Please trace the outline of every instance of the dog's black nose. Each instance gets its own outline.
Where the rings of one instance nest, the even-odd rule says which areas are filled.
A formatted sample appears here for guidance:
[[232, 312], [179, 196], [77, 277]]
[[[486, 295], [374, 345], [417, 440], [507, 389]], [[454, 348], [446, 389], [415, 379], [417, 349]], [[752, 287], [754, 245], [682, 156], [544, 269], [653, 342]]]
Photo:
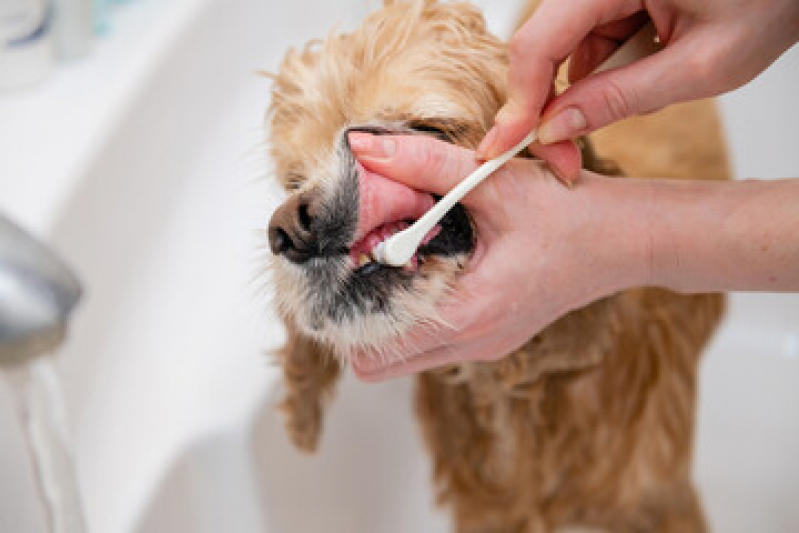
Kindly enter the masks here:
[[313, 233], [313, 218], [312, 197], [307, 194], [295, 194], [276, 210], [269, 223], [268, 234], [271, 251], [275, 254], [283, 255], [292, 262], [300, 264], [319, 254], [318, 240]]

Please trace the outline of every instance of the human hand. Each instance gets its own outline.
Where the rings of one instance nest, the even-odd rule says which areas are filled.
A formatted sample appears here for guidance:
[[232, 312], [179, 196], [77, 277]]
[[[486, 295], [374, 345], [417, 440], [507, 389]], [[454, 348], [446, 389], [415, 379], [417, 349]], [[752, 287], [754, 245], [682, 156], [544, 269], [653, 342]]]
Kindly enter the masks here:
[[[396, 363], [387, 368], [379, 367], [383, 358], [367, 352], [357, 354], [352, 365], [358, 377], [367, 380], [383, 379], [455, 362], [495, 360], [507, 355], [557, 318], [592, 301], [644, 281], [648, 255], [643, 249], [644, 217], [617, 207], [625, 196], [612, 188], [621, 180], [583, 173], [581, 186], [572, 191], [560, 186], [540, 162], [515, 158], [466, 196], [462, 202], [469, 210], [476, 228], [477, 247], [455, 287], [453, 300], [439, 305], [440, 316], [449, 327], [417, 326], [384, 350]], [[444, 194], [478, 166], [474, 152], [421, 136], [374, 136], [359, 132], [350, 134], [350, 148], [365, 168], [415, 189]], [[643, 205], [626, 201], [626, 205]]]
[[[794, 0], [755, 0], [743, 2], [736, 0], [589, 0], [582, 2], [547, 0], [516, 34], [510, 44], [509, 89], [508, 101], [497, 115], [495, 127], [489, 132], [477, 152], [483, 158], [493, 158], [513, 146], [538, 124], [539, 142], [545, 145], [575, 138], [632, 115], [651, 112], [673, 103], [716, 95], [736, 88], [752, 79], [799, 39], [799, 3]], [[650, 19], [654, 22], [663, 50], [624, 67], [593, 75], [589, 74]], [[569, 76], [572, 86], [554, 99], [554, 79], [559, 65], [571, 56]], [[575, 168], [561, 168], [559, 174], [574, 174]]]

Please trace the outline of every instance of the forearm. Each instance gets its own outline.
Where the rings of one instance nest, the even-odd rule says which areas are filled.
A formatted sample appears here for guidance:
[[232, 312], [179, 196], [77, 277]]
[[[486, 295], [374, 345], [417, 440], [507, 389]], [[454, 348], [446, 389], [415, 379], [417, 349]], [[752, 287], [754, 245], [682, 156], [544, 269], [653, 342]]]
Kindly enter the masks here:
[[[660, 286], [683, 292], [746, 291], [799, 291], [799, 179], [719, 182], [623, 179], [607, 185], [619, 195], [620, 210], [627, 215], [646, 222], [636, 224], [637, 253], [630, 256], [630, 261], [649, 261], [643, 270], [646, 274], [643, 280], [638, 276], [630, 279], [630, 283]], [[641, 268], [631, 268], [631, 272], [641, 272]]]

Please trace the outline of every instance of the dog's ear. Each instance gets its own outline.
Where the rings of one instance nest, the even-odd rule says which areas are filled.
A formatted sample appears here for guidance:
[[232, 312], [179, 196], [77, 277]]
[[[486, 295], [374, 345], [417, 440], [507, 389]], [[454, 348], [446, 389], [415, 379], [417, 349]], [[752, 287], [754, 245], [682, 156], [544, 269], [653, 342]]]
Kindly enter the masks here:
[[287, 321], [288, 340], [277, 356], [283, 369], [286, 392], [280, 407], [286, 417], [286, 427], [292, 441], [300, 449], [307, 452], [314, 452], [318, 443], [323, 424], [322, 420], [327, 402], [332, 395], [336, 381], [340, 373], [340, 364], [330, 349], [300, 333], [296, 328]]

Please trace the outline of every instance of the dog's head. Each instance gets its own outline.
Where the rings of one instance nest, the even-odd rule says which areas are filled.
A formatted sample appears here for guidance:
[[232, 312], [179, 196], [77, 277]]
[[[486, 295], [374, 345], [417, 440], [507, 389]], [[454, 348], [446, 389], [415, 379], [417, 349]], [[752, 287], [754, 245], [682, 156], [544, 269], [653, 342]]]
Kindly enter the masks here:
[[458, 205], [429, 236], [409, 265], [395, 269], [370, 260], [371, 249], [378, 243], [421, 216], [436, 200], [429, 194], [415, 191], [364, 170], [354, 159], [348, 147], [347, 133], [353, 130], [430, 135], [468, 147], [475, 147], [486, 131], [505, 96], [506, 60], [504, 44], [487, 32], [481, 13], [467, 3], [389, 2], [352, 33], [332, 35], [320, 42], [312, 42], [300, 51], [289, 50], [275, 79], [268, 118], [272, 155], [278, 179], [290, 195], [272, 217], [269, 230], [278, 305], [285, 318], [300, 332], [334, 348], [342, 356], [359, 347], [376, 347], [414, 324], [436, 322], [435, 305], [444, 298], [474, 246], [475, 234], [467, 211]]

